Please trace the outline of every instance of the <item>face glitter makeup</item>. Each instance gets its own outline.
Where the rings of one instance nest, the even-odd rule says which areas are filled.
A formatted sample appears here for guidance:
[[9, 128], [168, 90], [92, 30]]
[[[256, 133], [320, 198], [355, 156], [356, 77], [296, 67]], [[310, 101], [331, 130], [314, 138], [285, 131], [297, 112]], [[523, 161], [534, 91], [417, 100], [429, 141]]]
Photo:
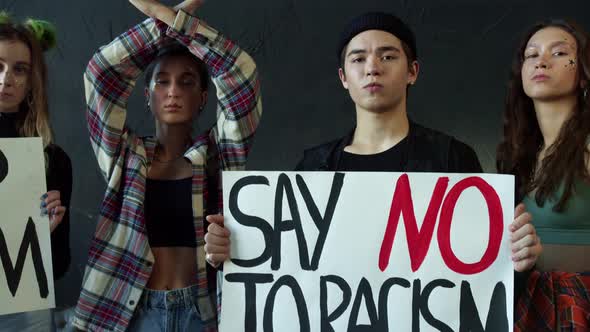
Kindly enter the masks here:
[[27, 81], [26, 78], [22, 77], [24, 78], [15, 78], [14, 81], [15, 86], [20, 87], [18, 88], [25, 86]]
[[27, 81], [27, 77], [25, 76], [17, 75], [19, 76], [12, 74], [14, 73], [7, 72], [3, 73], [0, 73], [0, 85], [13, 85], [16, 87], [20, 88], [26, 85]]

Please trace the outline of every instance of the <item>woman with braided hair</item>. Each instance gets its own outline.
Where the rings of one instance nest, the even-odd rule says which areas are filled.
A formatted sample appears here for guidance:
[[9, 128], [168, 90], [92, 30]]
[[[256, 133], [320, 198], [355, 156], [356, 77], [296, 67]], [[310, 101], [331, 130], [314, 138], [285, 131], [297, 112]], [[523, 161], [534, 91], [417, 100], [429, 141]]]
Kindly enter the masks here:
[[[23, 23], [16, 23], [5, 13], [0, 13], [0, 138], [21, 137], [41, 137], [44, 145], [47, 184], [48, 192], [40, 196], [41, 215], [48, 215], [50, 223], [54, 279], [59, 279], [64, 275], [70, 263], [69, 232], [69, 214], [68, 209], [70, 201], [72, 184], [72, 169], [69, 157], [60, 147], [54, 144], [49, 120], [47, 96], [47, 71], [43, 52], [55, 46], [56, 42], [55, 28], [48, 22], [39, 20], [29, 19]], [[37, 311], [0, 316], [0, 331], [54, 331], [52, 310]]]

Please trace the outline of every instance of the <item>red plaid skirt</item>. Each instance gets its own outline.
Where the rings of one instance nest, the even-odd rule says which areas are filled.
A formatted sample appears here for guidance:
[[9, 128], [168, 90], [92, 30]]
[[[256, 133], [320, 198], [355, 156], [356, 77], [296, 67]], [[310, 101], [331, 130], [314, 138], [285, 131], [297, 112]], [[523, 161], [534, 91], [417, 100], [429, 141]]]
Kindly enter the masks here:
[[521, 296], [515, 310], [514, 332], [527, 331], [590, 331], [590, 272], [582, 273], [552, 272], [543, 272], [533, 271], [528, 279], [526, 289]]

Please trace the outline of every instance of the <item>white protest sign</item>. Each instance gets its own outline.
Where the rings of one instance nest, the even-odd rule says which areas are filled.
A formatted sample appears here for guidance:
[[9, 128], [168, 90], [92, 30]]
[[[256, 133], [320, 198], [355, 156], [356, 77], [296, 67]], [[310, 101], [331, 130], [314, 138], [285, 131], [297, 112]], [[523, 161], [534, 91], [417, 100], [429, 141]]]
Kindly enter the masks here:
[[223, 172], [223, 182], [225, 226], [231, 231], [231, 261], [224, 263], [220, 331], [495, 331], [512, 331], [513, 304], [513, 267], [510, 257], [510, 238], [508, 227], [514, 216], [514, 181], [511, 175], [472, 174], [329, 172]]
[[2, 267], [0, 271], [0, 315], [5, 314], [51, 308], [55, 307], [49, 223], [48, 216], [40, 216], [40, 198], [46, 191], [45, 164], [41, 138], [1, 138], [0, 143], [0, 261]]

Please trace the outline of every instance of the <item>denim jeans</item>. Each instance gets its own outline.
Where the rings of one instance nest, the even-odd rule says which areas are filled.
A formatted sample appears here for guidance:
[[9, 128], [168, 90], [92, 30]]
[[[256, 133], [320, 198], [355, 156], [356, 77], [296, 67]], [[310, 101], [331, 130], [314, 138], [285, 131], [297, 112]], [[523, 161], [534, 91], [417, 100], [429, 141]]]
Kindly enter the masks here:
[[202, 330], [203, 326], [197, 304], [197, 286], [195, 285], [187, 288], [165, 291], [145, 289], [139, 302], [129, 326], [128, 332], [182, 332], [186, 331], [197, 332]]
[[11, 314], [0, 316], [0, 332], [9, 332], [13, 331], [17, 332], [51, 332], [55, 331], [53, 316], [53, 312], [50, 308], [45, 310], [41, 310]]

